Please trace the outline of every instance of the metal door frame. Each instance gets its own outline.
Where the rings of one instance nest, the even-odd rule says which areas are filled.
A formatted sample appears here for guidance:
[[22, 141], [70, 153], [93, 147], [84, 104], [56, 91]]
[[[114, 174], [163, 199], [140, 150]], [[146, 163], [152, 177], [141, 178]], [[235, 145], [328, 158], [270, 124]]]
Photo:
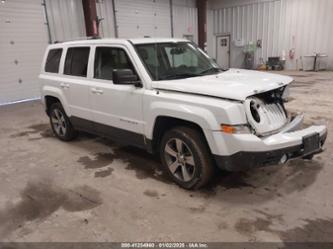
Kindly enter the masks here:
[[217, 62], [218, 48], [218, 38], [225, 37], [229, 37], [229, 45], [228, 43], [229, 47], [228, 60], [228, 68], [230, 68], [231, 58], [231, 34], [215, 34], [215, 39], [216, 45], [215, 52], [216, 60]]

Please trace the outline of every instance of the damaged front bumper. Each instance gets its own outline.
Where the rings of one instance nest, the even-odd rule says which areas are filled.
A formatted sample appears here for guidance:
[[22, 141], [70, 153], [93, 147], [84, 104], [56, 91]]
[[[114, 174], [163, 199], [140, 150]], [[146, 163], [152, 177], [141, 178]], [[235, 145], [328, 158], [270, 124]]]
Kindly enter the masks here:
[[312, 126], [304, 129], [300, 129], [303, 122], [303, 116], [299, 115], [292, 120], [289, 124], [276, 134], [261, 138], [254, 135], [233, 135], [228, 137], [227, 139], [234, 144], [238, 144], [243, 150], [237, 152], [230, 155], [214, 155], [217, 165], [222, 169], [230, 171], [241, 171], [257, 167], [280, 164], [284, 163], [291, 159], [302, 157], [310, 158], [314, 155], [324, 151], [322, 149], [327, 137], [327, 128], [324, 126]]

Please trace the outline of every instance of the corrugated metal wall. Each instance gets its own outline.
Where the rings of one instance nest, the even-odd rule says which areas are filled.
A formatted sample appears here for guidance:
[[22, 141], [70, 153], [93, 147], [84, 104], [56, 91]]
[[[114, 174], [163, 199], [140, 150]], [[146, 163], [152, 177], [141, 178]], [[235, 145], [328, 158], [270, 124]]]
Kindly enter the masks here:
[[[118, 37], [141, 37], [145, 36], [158, 37], [171, 37], [171, 24], [170, 1], [166, 0], [114, 0]], [[197, 10], [195, 0], [172, 0], [172, 5], [173, 27], [174, 37], [182, 38], [186, 35], [192, 35], [195, 42], [197, 41]], [[98, 17], [103, 19], [100, 25], [100, 33], [102, 37], [115, 37], [115, 21], [112, 0], [99, 0], [97, 3], [97, 13]]]
[[[120, 38], [139, 37], [149, 36], [154, 37], [171, 37], [171, 23], [170, 0], [97, 0], [97, 16], [101, 19], [100, 28], [100, 35], [103, 37], [116, 37], [116, 29]], [[57, 41], [70, 40], [85, 36], [85, 32], [84, 19], [82, 7], [82, 0], [46, 0], [47, 9], [51, 33], [52, 41]], [[195, 0], [172, 0], [172, 12], [174, 27], [173, 26], [174, 36], [182, 38], [185, 35], [192, 35], [194, 40], [197, 41], [197, 10], [195, 6]]]
[[[210, 25], [212, 25], [209, 39], [213, 39], [209, 44], [209, 51], [212, 56], [216, 56], [215, 45], [215, 35], [222, 34], [230, 34], [233, 41], [237, 40], [245, 44], [252, 42], [256, 43], [258, 39], [262, 39], [262, 48], [258, 48], [256, 52], [256, 64], [262, 57], [265, 62], [269, 56], [281, 56], [284, 49], [287, 56], [286, 65], [288, 69], [297, 69], [302, 68], [301, 57], [316, 52], [321, 53], [325, 53], [329, 55], [329, 66], [333, 69], [333, 50], [331, 45], [333, 41], [333, 35], [331, 26], [333, 22], [333, 0], [327, 0], [239, 0], [235, 1], [227, 0], [222, 1], [212, 0], [210, 3]], [[233, 45], [231, 51], [231, 66], [239, 66], [241, 57], [232, 55], [234, 54], [238, 55], [241, 48]], [[288, 58], [288, 53], [291, 49], [295, 49], [295, 59]]]
[[10, 0], [0, 4], [0, 90], [0, 105], [6, 103], [39, 97], [40, 96], [38, 76], [44, 51], [48, 41], [48, 37], [43, 12], [43, 7], [40, 0], [33, 0], [29, 1], [23, 0]]
[[98, 0], [96, 5], [98, 18], [102, 19], [100, 23], [99, 30], [101, 38], [102, 37], [116, 37], [115, 33], [116, 29], [114, 21], [113, 2], [112, 0]]
[[311, 54], [315, 52], [324, 53], [329, 56], [328, 65], [330, 69], [333, 69], [333, 26], [332, 28], [333, 20], [333, 0], [281, 0], [281, 26], [280, 49], [284, 48], [288, 49], [295, 48], [296, 56], [296, 60], [290, 61], [292, 60], [287, 61], [288, 68], [298, 68], [302, 66], [298, 58], [303, 55]]
[[51, 32], [51, 36], [52, 42], [57, 41], [62, 41], [71, 40], [86, 36], [84, 18], [82, 4], [82, 0], [46, 0], [46, 4], [49, 23]]
[[197, 10], [195, 0], [172, 0], [173, 8], [174, 37], [179, 38], [183, 38], [184, 35], [192, 35], [193, 37], [193, 41], [196, 42], [198, 41], [198, 23]]
[[171, 35], [171, 27], [170, 10], [169, 1], [163, 0], [115, 0], [115, 9], [118, 31], [118, 36], [122, 38], [137, 37], [151, 36], [152, 37], [165, 37]]

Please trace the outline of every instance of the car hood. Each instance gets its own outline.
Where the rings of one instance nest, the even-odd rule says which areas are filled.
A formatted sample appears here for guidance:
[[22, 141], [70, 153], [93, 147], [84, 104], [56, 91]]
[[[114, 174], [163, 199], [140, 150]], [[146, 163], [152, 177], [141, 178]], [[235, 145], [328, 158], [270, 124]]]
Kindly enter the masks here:
[[257, 71], [237, 69], [232, 69], [218, 74], [205, 76], [193, 77], [184, 79], [170, 80], [156, 81], [152, 83], [152, 88], [159, 89], [182, 92], [205, 95], [236, 100], [244, 101], [248, 97], [260, 93], [270, 91], [289, 84], [293, 80], [291, 77]]

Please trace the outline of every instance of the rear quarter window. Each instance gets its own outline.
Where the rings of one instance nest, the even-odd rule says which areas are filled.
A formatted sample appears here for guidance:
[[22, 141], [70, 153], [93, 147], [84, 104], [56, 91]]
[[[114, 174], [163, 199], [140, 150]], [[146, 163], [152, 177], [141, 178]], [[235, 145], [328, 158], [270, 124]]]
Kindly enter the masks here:
[[62, 53], [62, 49], [52, 49], [50, 50], [49, 50], [45, 65], [45, 72], [56, 73], [60, 72], [59, 71], [60, 60], [61, 58]]
[[75, 47], [67, 49], [67, 53], [65, 63], [64, 74], [69, 75], [85, 77], [87, 76], [88, 61], [89, 57], [90, 47]]

